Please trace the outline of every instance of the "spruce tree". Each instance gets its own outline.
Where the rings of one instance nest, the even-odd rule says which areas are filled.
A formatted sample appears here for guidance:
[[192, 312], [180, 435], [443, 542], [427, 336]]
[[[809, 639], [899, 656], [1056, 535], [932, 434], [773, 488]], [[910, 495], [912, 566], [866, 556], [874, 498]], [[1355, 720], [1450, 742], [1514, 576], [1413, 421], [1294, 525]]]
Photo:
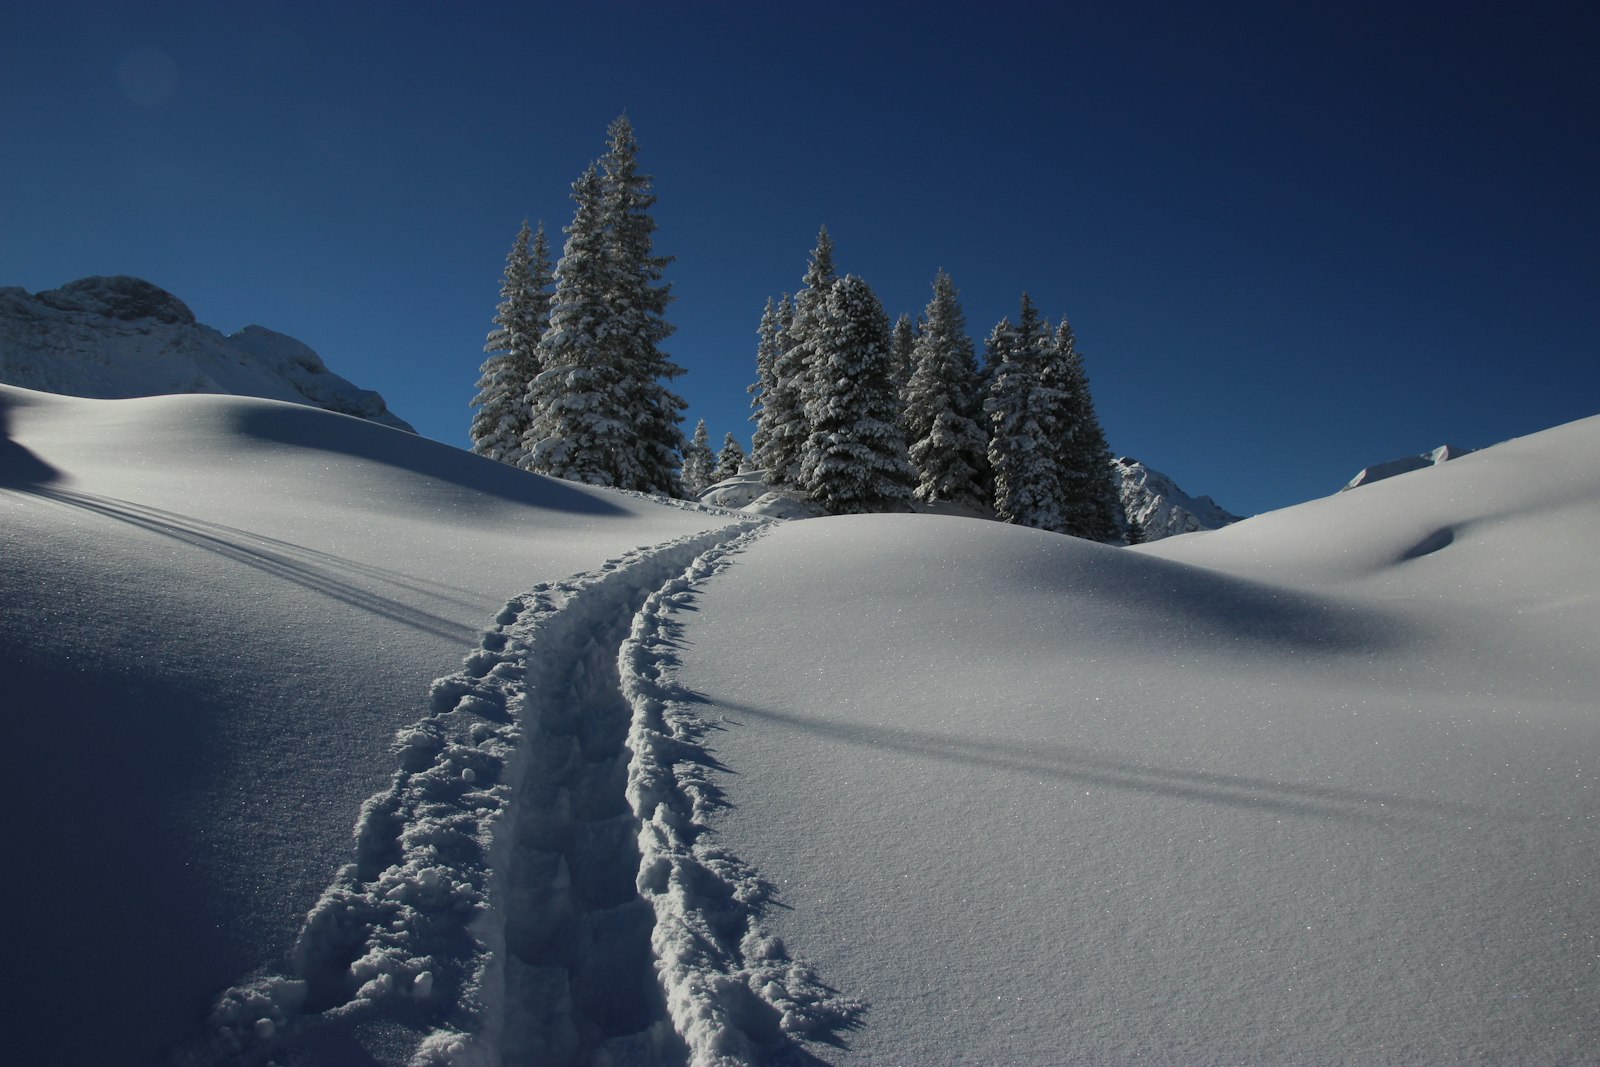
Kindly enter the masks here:
[[813, 366], [818, 358], [820, 323], [831, 286], [836, 279], [832, 240], [825, 225], [820, 230], [801, 289], [795, 296], [793, 316], [782, 328], [783, 345], [775, 361], [773, 389], [767, 394], [766, 410], [770, 415], [764, 462], [768, 484], [802, 487], [801, 458], [812, 432], [806, 402]]
[[1103, 543], [1118, 539], [1122, 503], [1112, 468], [1112, 457], [1094, 407], [1084, 366], [1070, 325], [1064, 318], [1051, 343], [1051, 361], [1061, 381], [1063, 419], [1054, 442], [1064, 532]]
[[978, 367], [952, 279], [941, 269], [934, 282], [934, 297], [925, 310], [925, 323], [912, 348], [912, 372], [904, 390], [904, 424], [909, 444], [909, 458], [917, 474], [916, 499], [926, 502], [946, 501], [977, 509], [990, 502], [988, 483], [988, 434], [983, 419]]
[[597, 166], [592, 164], [572, 188], [577, 208], [556, 274], [549, 326], [540, 342], [539, 355], [543, 368], [528, 390], [532, 421], [524, 439], [527, 451], [522, 463], [527, 469], [575, 481], [607, 486], [636, 488], [648, 481], [638, 459], [636, 366], [628, 349], [617, 343], [616, 295], [625, 290], [606, 224], [605, 189]]
[[712, 476], [712, 484], [734, 477], [744, 469], [747, 457], [743, 447], [732, 432], [727, 432]]
[[664, 316], [671, 299], [670, 285], [661, 279], [671, 259], [654, 254], [653, 237], [656, 225], [649, 212], [656, 202], [651, 176], [639, 171], [637, 142], [627, 116], [620, 116], [608, 128], [608, 150], [601, 160], [603, 219], [609, 237], [608, 251], [614, 261], [612, 317], [607, 334], [618, 350], [616, 358], [623, 369], [634, 426], [636, 479], [620, 487], [677, 495], [676, 470], [684, 441], [680, 426], [688, 403], [663, 384], [685, 373], [659, 347], [675, 331]]
[[684, 449], [681, 479], [683, 492], [690, 499], [698, 497], [713, 482], [712, 471], [715, 458], [709, 443], [709, 435], [704, 419], [698, 421], [693, 436]]
[[903, 396], [907, 384], [914, 370], [914, 350], [918, 334], [917, 329], [909, 315], [903, 313], [896, 321], [891, 332], [891, 372], [894, 383]]
[[786, 293], [780, 306], [769, 297], [758, 328], [757, 381], [746, 390], [752, 395], [751, 405], [754, 410], [750, 417], [757, 425], [753, 435], [752, 450], [757, 467], [768, 467], [772, 458], [769, 442], [779, 413], [772, 405], [779, 402], [779, 387], [776, 380], [777, 362], [782, 352], [785, 317], [792, 318], [792, 306]]
[[807, 384], [805, 412], [810, 431], [801, 457], [800, 484], [810, 497], [835, 515], [889, 510], [909, 500], [913, 477], [899, 424], [900, 401], [893, 379], [887, 317], [878, 299], [864, 280], [848, 275], [831, 284], [825, 300], [811, 309], [806, 341], [811, 361]]
[[516, 465], [524, 454], [523, 437], [532, 418], [526, 400], [528, 386], [540, 370], [537, 347], [548, 322], [552, 275], [548, 244], [542, 222], [534, 234], [524, 220], [506, 262], [501, 289], [501, 300], [484, 348], [489, 357], [483, 362], [472, 405], [476, 410], [469, 432], [474, 453]]
[[1002, 521], [1058, 532], [1064, 523], [1052, 441], [1060, 413], [1061, 394], [1046, 379], [1045, 365], [1051, 339], [1030, 297], [1024, 292], [1017, 326], [1003, 319], [989, 338], [990, 388], [984, 406], [990, 422], [991, 436], [988, 455], [995, 479], [995, 512]]

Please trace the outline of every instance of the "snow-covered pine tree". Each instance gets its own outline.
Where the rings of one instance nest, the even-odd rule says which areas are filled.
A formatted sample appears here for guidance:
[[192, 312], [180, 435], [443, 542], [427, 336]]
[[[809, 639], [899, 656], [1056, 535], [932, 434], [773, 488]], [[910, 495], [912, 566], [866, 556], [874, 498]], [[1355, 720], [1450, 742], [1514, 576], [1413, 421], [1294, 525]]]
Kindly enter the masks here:
[[909, 444], [909, 457], [917, 474], [916, 499], [926, 502], [945, 501], [979, 509], [991, 502], [988, 485], [988, 431], [984, 424], [977, 363], [952, 278], [941, 269], [934, 282], [934, 296], [926, 308], [924, 326], [915, 339], [911, 357], [913, 370], [904, 390], [904, 425]]
[[1058, 457], [1056, 465], [1065, 533], [1105, 543], [1118, 538], [1122, 506], [1111, 464], [1112, 457], [1095, 410], [1085, 369], [1069, 322], [1063, 319], [1049, 347], [1053, 375], [1061, 379], [1062, 426], [1058, 429], [1053, 444]]
[[892, 328], [890, 345], [891, 351], [892, 376], [897, 388], [903, 396], [907, 384], [914, 370], [914, 349], [917, 337], [917, 328], [908, 314], [901, 314]]
[[713, 484], [734, 477], [746, 467], [747, 457], [743, 447], [732, 432], [727, 432], [711, 478]]
[[765, 408], [769, 415], [767, 454], [763, 459], [768, 484], [802, 487], [801, 458], [811, 434], [806, 399], [812, 366], [818, 357], [816, 336], [831, 286], [836, 279], [831, 236], [824, 225], [820, 230], [801, 289], [795, 296], [793, 316], [782, 328], [783, 345], [775, 363], [774, 388], [768, 393]]
[[549, 325], [538, 348], [542, 370], [530, 385], [528, 396], [533, 419], [524, 439], [527, 452], [521, 464], [528, 469], [575, 481], [618, 487], [636, 487], [648, 481], [638, 459], [636, 364], [629, 349], [617, 343], [618, 317], [613, 301], [629, 288], [622, 283], [606, 225], [603, 183], [597, 165], [592, 164], [572, 187], [577, 207], [555, 278]]
[[624, 373], [634, 425], [635, 465], [639, 472], [636, 481], [618, 484], [623, 488], [679, 495], [676, 474], [684, 441], [681, 428], [687, 403], [664, 384], [685, 372], [660, 349], [660, 344], [675, 331], [664, 315], [671, 298], [670, 285], [661, 279], [671, 258], [656, 255], [653, 247], [654, 221], [649, 212], [656, 202], [651, 176], [639, 171], [637, 142], [627, 116], [620, 116], [608, 127], [608, 150], [600, 161], [604, 225], [609, 235], [608, 250], [614, 261], [613, 317], [608, 331]]
[[758, 467], [767, 467], [771, 458], [769, 444], [776, 413], [769, 413], [769, 407], [778, 400], [779, 388], [776, 381], [776, 364], [782, 351], [785, 310], [792, 319], [792, 306], [786, 293], [781, 305], [769, 297], [758, 328], [757, 381], [746, 389], [752, 396], [751, 405], [753, 409], [751, 420], [757, 424], [753, 436], [752, 451]]
[[893, 509], [909, 500], [914, 475], [906, 459], [904, 438], [899, 426], [900, 399], [893, 380], [887, 316], [867, 283], [849, 274], [833, 283], [820, 307], [814, 308], [806, 342], [812, 353], [806, 396], [806, 418], [811, 430], [801, 457], [801, 488], [833, 514], [852, 514]]
[[680, 480], [685, 496], [691, 500], [697, 497], [713, 482], [712, 471], [715, 458], [709, 443], [709, 434], [705, 422], [702, 418], [697, 424], [691, 439], [684, 449]]
[[500, 461], [517, 465], [524, 453], [523, 438], [531, 419], [526, 399], [527, 388], [540, 369], [537, 348], [548, 322], [552, 271], [548, 245], [542, 221], [532, 234], [525, 219], [507, 258], [501, 289], [501, 300], [484, 348], [489, 357], [483, 362], [472, 406], [477, 409], [469, 429], [473, 452]]
[[1050, 338], [1030, 297], [1024, 292], [1017, 326], [1003, 319], [988, 339], [987, 354], [991, 372], [990, 388], [984, 406], [992, 428], [988, 454], [995, 478], [995, 512], [1000, 520], [1046, 530], [1060, 530], [1064, 521], [1051, 444], [1060, 407], [1060, 392], [1041, 379]]

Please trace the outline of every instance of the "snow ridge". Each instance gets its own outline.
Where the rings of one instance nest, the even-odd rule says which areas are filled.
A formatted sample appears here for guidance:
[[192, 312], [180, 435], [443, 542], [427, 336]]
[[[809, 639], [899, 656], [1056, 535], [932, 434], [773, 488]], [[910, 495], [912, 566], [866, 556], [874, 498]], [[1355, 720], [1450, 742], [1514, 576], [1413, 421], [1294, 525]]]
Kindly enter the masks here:
[[504, 1062], [586, 1063], [601, 1054], [635, 1063], [682, 1062], [683, 1043], [672, 1031], [651, 959], [652, 908], [639, 896], [640, 824], [630, 806], [627, 738], [635, 710], [619, 689], [617, 650], [648, 595], [697, 558], [748, 532], [752, 520], [632, 552], [560, 583], [544, 583], [509, 601], [460, 669], [432, 684], [429, 717], [396, 735], [398, 769], [388, 789], [366, 801], [356, 824], [356, 861], [343, 868], [307, 917], [287, 975], [264, 974], [225, 992], [216, 1003], [206, 1046], [191, 1061], [264, 1064], [290, 1047], [312, 1045], [319, 1020], [369, 1019], [413, 1032], [416, 1064], [495, 1065]]
[[720, 767], [702, 741], [716, 726], [694, 713], [697, 696], [676, 683], [677, 613], [692, 608], [695, 587], [731, 563], [730, 556], [767, 531], [758, 528], [728, 545], [700, 556], [685, 572], [651, 594], [633, 621], [632, 632], [618, 654], [622, 691], [633, 708], [627, 795], [640, 826], [638, 891], [654, 910], [653, 948], [673, 1025], [688, 1045], [692, 1067], [723, 1067], [764, 1062], [794, 1034], [829, 1040], [836, 1031], [853, 1026], [865, 1007], [828, 989], [809, 966], [789, 958], [780, 939], [763, 932], [759, 917], [772, 900], [773, 887], [732, 853], [712, 843], [706, 818], [723, 803], [710, 774]]

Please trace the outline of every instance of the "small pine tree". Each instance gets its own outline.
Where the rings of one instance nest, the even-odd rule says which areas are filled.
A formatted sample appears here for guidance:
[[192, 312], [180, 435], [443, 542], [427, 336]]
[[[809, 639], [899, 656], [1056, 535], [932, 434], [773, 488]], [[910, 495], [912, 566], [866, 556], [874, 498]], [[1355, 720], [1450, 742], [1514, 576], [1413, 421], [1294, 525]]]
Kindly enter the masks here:
[[681, 478], [682, 487], [686, 496], [691, 499], [698, 497], [712, 482], [713, 453], [709, 443], [709, 435], [704, 419], [697, 423], [692, 439], [684, 448]]
[[1127, 519], [1125, 534], [1125, 540], [1127, 545], [1131, 546], [1146, 543], [1147, 535], [1143, 525], [1137, 518], [1130, 515]]
[[1049, 442], [1053, 439], [1060, 408], [1060, 393], [1044, 378], [1049, 335], [1029, 295], [1023, 293], [1019, 323], [1014, 327], [1004, 319], [990, 336], [988, 347], [991, 381], [984, 408], [990, 420], [991, 434], [988, 456], [994, 472], [996, 516], [1004, 521], [1046, 530], [1060, 530], [1063, 523], [1055, 459]]
[[729, 432], [725, 437], [712, 477], [713, 484], [732, 478], [743, 471], [747, 462], [747, 456], [742, 446], [733, 433]]
[[978, 371], [972, 343], [965, 333], [965, 321], [951, 277], [941, 269], [934, 283], [934, 297], [925, 310], [925, 325], [915, 340], [912, 352], [913, 370], [903, 392], [905, 402], [904, 425], [910, 443], [909, 456], [918, 476], [914, 497], [924, 502], [947, 501], [978, 509], [990, 500], [987, 482], [987, 431], [983, 423]]
[[472, 405], [476, 410], [469, 433], [474, 453], [516, 465], [524, 454], [523, 437], [532, 418], [526, 400], [527, 388], [539, 371], [538, 344], [548, 323], [552, 274], [548, 244], [542, 222], [532, 234], [525, 219], [507, 258], [501, 289], [501, 300], [484, 348], [489, 357], [483, 362]]
[[833, 515], [888, 510], [909, 500], [913, 478], [899, 424], [900, 401], [893, 380], [887, 318], [878, 299], [864, 280], [848, 275], [833, 282], [822, 305], [813, 311], [806, 342], [813, 360], [807, 383], [805, 414], [811, 429], [801, 459], [800, 486]]
[[783, 344], [774, 364], [774, 387], [767, 395], [766, 410], [771, 413], [763, 463], [768, 484], [802, 487], [801, 458], [811, 434], [807, 401], [813, 368], [819, 357], [821, 321], [831, 286], [836, 279], [832, 240], [825, 225], [819, 232], [801, 290], [795, 295], [793, 315], [782, 327]]

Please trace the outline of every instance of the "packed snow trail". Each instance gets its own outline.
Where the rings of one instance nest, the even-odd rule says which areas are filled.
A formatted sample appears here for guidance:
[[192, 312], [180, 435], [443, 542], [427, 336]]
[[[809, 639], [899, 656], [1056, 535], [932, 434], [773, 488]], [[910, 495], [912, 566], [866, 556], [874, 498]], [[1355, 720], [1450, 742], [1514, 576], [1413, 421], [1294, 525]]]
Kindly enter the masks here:
[[398, 734], [399, 770], [389, 788], [365, 803], [356, 827], [356, 855], [310, 913], [295, 950], [293, 974], [261, 976], [222, 995], [213, 1014], [210, 1059], [261, 1065], [292, 1049], [295, 1062], [335, 1062], [343, 1046], [326, 1031], [386, 1032], [386, 1062], [487, 1065], [536, 1063], [739, 1064], [774, 1057], [807, 1059], [786, 1035], [825, 1036], [851, 1023], [860, 1006], [835, 995], [759, 926], [771, 890], [750, 868], [702, 839], [700, 819], [717, 801], [704, 771], [715, 763], [699, 742], [708, 728], [692, 714], [693, 697], [673, 686], [672, 614], [692, 600], [692, 589], [762, 531], [745, 523], [638, 550], [563, 582], [542, 584], [509, 602], [459, 671], [433, 683], [429, 717]]

